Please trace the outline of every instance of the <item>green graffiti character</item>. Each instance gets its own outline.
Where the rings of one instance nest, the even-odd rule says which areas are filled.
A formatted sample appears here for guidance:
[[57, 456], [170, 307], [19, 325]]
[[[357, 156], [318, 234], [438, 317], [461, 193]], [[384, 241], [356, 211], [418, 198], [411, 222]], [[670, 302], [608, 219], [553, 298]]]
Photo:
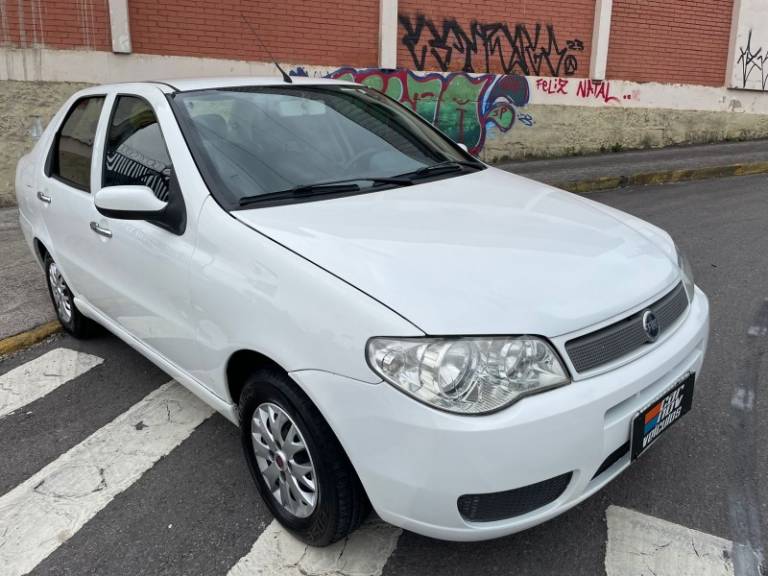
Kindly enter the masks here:
[[509, 75], [498, 76], [490, 74], [474, 76], [464, 73], [433, 73], [421, 75], [405, 69], [391, 70], [342, 68], [329, 75], [334, 78], [358, 82], [381, 91], [417, 113], [426, 120], [432, 123], [456, 141], [466, 144], [472, 153], [477, 153], [482, 149], [488, 129], [493, 125], [503, 132], [508, 131], [516, 121], [516, 106], [525, 106], [529, 99], [529, 88], [527, 80], [523, 76]]

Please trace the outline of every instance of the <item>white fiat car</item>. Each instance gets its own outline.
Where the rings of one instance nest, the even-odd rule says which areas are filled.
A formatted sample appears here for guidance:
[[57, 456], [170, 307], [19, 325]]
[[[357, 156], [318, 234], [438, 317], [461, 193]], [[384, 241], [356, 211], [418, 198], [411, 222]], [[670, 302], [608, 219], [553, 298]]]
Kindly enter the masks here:
[[708, 334], [708, 299], [694, 284], [691, 268], [668, 234], [654, 226], [606, 206], [487, 166], [407, 109], [373, 89], [349, 83], [311, 79], [237, 78], [135, 83], [95, 87], [78, 92], [58, 112], [30, 154], [20, 160], [15, 183], [23, 231], [46, 276], [59, 321], [75, 337], [85, 336], [94, 323], [102, 324], [240, 427], [245, 457], [261, 495], [277, 520], [308, 543], [325, 546], [359, 526], [371, 506], [385, 521], [427, 536], [450, 540], [480, 540], [514, 533], [556, 516], [593, 494], [625, 469], [691, 407], [694, 382], [702, 365]]

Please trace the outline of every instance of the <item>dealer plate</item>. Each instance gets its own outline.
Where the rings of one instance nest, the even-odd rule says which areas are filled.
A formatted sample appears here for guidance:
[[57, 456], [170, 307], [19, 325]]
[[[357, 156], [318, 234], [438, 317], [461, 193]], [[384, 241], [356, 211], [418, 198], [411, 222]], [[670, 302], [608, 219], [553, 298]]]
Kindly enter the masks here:
[[689, 411], [692, 405], [695, 374], [690, 373], [655, 400], [646, 408], [637, 413], [632, 423], [632, 460], [634, 460], [654, 443], [667, 429]]

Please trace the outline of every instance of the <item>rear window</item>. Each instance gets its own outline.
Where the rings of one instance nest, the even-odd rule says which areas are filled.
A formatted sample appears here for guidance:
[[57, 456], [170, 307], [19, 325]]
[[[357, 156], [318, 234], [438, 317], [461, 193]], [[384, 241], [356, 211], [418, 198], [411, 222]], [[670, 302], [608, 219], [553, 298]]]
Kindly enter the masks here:
[[90, 180], [93, 145], [97, 127], [104, 100], [103, 96], [83, 98], [77, 101], [70, 110], [56, 137], [53, 146], [53, 160], [51, 170], [51, 175], [81, 190], [90, 192]]

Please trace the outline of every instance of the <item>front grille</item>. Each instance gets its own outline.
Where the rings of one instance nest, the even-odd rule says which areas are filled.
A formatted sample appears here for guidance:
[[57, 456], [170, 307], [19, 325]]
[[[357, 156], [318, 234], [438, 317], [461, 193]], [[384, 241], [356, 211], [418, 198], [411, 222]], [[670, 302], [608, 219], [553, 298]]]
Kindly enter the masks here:
[[473, 522], [488, 522], [506, 519], [525, 514], [550, 503], [557, 499], [565, 491], [573, 474], [570, 472], [551, 479], [519, 488], [501, 492], [481, 494], [474, 494], [462, 495], [458, 500], [458, 509], [461, 515], [465, 520]]
[[659, 337], [665, 333], [685, 311], [688, 305], [687, 297], [682, 282], [669, 293], [645, 309], [616, 323], [589, 334], [573, 339], [566, 343], [565, 348], [574, 367], [578, 372], [583, 372], [603, 365], [635, 351], [645, 345], [651, 343], [643, 327], [642, 316], [646, 310], [651, 310], [656, 316], [659, 326]]

